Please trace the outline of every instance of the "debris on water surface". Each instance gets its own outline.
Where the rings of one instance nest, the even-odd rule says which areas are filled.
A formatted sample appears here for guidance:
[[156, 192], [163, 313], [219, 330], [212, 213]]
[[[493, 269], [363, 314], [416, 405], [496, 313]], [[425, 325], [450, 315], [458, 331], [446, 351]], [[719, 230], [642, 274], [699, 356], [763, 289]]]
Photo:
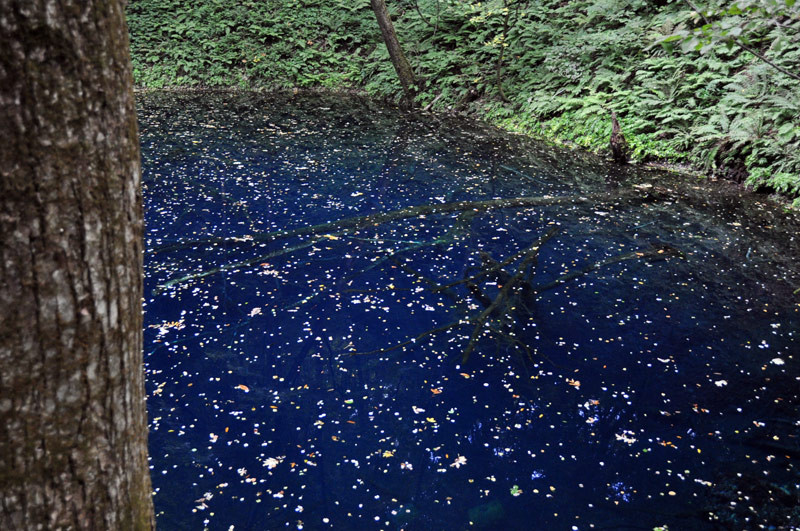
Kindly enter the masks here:
[[[356, 112], [341, 103], [320, 115], [295, 103], [239, 100], [230, 95], [208, 100], [145, 100], [141, 115], [147, 226], [146, 291], [198, 271], [210, 274], [163, 289], [145, 299], [146, 362], [153, 481], [159, 520], [193, 528], [249, 528], [254, 520], [271, 527], [386, 529], [394, 525], [437, 528], [526, 528], [533, 510], [541, 526], [584, 529], [637, 521], [654, 507], [669, 509], [648, 525], [703, 529], [713, 525], [706, 514], [791, 525], [788, 497], [771, 513], [768, 495], [741, 500], [727, 474], [767, 478], [773, 497], [796, 475], [797, 339], [799, 307], [784, 282], [792, 267], [757, 253], [743, 259], [751, 243], [741, 221], [719, 206], [694, 207], [707, 197], [685, 196], [680, 201], [547, 204], [526, 208], [442, 212], [308, 234], [303, 228], [426, 205], [444, 205], [518, 197], [568, 197], [615, 194], [602, 169], [536, 145], [515, 150], [521, 140], [463, 124], [407, 123], [385, 109]], [[669, 177], [661, 175], [655, 183], [618, 181], [620, 187], [653, 194]], [[698, 507], [711, 496], [710, 510], [686, 518], [686, 507]], [[532, 253], [537, 241], [556, 227], [559, 232]], [[748, 513], [721, 510], [733, 500]], [[294, 230], [282, 241], [259, 237]], [[474, 354], [461, 362], [473, 334]], [[537, 177], [528, 180], [503, 167]]]

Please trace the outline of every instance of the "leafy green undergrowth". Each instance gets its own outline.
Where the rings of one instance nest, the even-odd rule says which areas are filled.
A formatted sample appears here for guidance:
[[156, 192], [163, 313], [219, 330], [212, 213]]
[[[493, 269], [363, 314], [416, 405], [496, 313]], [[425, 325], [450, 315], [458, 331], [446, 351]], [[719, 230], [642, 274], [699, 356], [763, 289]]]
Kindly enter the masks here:
[[[345, 3], [301, 0], [131, 0], [127, 9], [135, 83], [144, 87], [188, 86], [258, 88], [277, 88], [317, 86], [332, 88], [360, 85], [366, 52], [364, 37], [373, 33], [373, 22], [363, 10], [344, 7]], [[369, 37], [369, 45], [375, 47], [378, 42]]]
[[[747, 0], [747, 5], [773, 4], [768, 13], [717, 0], [707, 2], [706, 21], [681, 2], [633, 0], [518, 1], [514, 0], [387, 0], [398, 34], [419, 80], [418, 106], [470, 112], [508, 129], [601, 152], [607, 149], [611, 126], [610, 111], [616, 111], [635, 161], [662, 161], [692, 165], [703, 173], [733, 179], [759, 190], [776, 191], [800, 204], [800, 82], [774, 66], [793, 71], [800, 62], [800, 7], [790, 0]], [[401, 90], [368, 2], [302, 0], [131, 0], [128, 9], [135, 79], [142, 86], [234, 86], [246, 88], [322, 87], [332, 89], [357, 88], [382, 99], [399, 100]], [[772, 61], [772, 66], [741, 49], [740, 41]]]

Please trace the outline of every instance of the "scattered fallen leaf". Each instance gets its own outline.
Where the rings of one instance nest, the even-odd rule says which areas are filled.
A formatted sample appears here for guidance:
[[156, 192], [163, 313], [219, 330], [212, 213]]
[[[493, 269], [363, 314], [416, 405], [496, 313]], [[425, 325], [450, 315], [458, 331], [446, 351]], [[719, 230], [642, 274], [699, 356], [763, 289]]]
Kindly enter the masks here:
[[466, 457], [462, 456], [458, 456], [455, 461], [451, 464], [449, 465], [452, 467], [459, 468], [467, 463], [467, 461]]
[[[270, 457], [265, 460], [263, 464], [263, 466], [267, 467], [269, 469], [273, 469], [284, 460], [284, 456], [280, 456], [276, 458], [274, 457]], [[294, 466], [294, 462], [292, 465]]]

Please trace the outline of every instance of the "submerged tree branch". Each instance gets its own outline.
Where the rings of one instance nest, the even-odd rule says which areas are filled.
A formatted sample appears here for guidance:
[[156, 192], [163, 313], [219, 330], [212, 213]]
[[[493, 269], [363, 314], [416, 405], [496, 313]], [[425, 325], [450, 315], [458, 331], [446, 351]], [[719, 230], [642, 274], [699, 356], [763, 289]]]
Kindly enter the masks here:
[[[352, 355], [383, 354], [415, 343], [420, 340], [441, 332], [472, 324], [473, 329], [469, 342], [462, 356], [462, 363], [466, 363], [477, 344], [491, 315], [504, 305], [507, 309], [502, 313], [506, 315], [515, 308], [508, 303], [515, 287], [519, 285], [525, 275], [527, 267], [537, 259], [539, 250], [544, 242], [554, 236], [557, 230], [552, 229], [537, 241], [538, 245], [534, 244], [525, 249], [526, 256], [513, 277], [501, 288], [500, 292], [488, 306], [484, 303], [489, 301], [488, 297], [482, 296], [485, 309], [478, 315], [450, 323], [441, 327], [428, 330], [414, 337], [391, 346], [367, 352], [356, 352]], [[650, 249], [630, 252], [591, 263], [579, 269], [560, 276], [552, 281], [533, 288], [537, 296], [543, 292], [555, 288], [603, 267], [628, 260], [657, 259], [684, 255], [681, 251], [666, 244], [659, 244]], [[523, 347], [530, 354], [529, 347], [515, 337], [513, 343]], [[474, 295], [473, 288], [478, 289], [475, 284], [467, 281], [467, 286]], [[498, 332], [489, 323], [488, 330]], [[511, 257], [520, 257], [518, 252]], [[507, 264], [509, 258], [500, 263]], [[508, 334], [502, 334], [505, 338]]]
[[415, 337], [388, 347], [366, 352], [354, 352], [350, 355], [360, 355], [383, 354], [406, 346], [415, 343], [420, 340], [432, 335], [459, 327], [469, 323], [469, 321], [456, 321], [440, 327], [423, 332]]
[[244, 236], [209, 238], [169, 244], [155, 248], [152, 253], [165, 252], [193, 248], [203, 245], [219, 245], [234, 246], [251, 245], [255, 243], [266, 243], [283, 239], [342, 231], [350, 231], [398, 220], [470, 210], [482, 212], [506, 208], [510, 209], [543, 206], [597, 204], [622, 201], [627, 202], [636, 201], [645, 202], [658, 199], [661, 193], [650, 190], [643, 190], [634, 188], [620, 192], [591, 194], [576, 196], [530, 196], [513, 198], [455, 202], [442, 204], [413, 206], [387, 212], [382, 212], [360, 216], [294, 229], [286, 229], [263, 233], [256, 233]]
[[478, 339], [483, 331], [483, 326], [491, 315], [508, 299], [510, 295], [523, 278], [528, 267], [536, 261], [542, 245], [558, 233], [560, 227], [553, 227], [536, 241], [533, 245], [529, 246], [524, 259], [521, 263], [516, 274], [507, 282], [502, 287], [491, 305], [486, 308], [475, 320], [475, 326], [468, 345], [465, 350], [462, 357], [462, 363], [466, 363], [476, 346]]
[[463, 283], [464, 284], [476, 283], [499, 271], [503, 268], [524, 256], [532, 250], [541, 246], [548, 240], [557, 234], [560, 229], [558, 226], [550, 228], [545, 235], [526, 248], [510, 256], [501, 262], [496, 263], [489, 267], [470, 277], [458, 280], [442, 286], [440, 286], [433, 290], [435, 292], [448, 289]]
[[588, 264], [580, 269], [564, 274], [552, 281], [539, 286], [535, 286], [534, 289], [537, 295], [544, 291], [556, 288], [570, 281], [585, 275], [590, 272], [600, 268], [620, 262], [633, 259], [656, 258], [666, 258], [670, 256], [678, 256], [683, 255], [681, 251], [666, 244], [661, 244], [643, 251], [635, 251], [619, 255], [603, 260]]
[[253, 258], [216, 267], [206, 271], [199, 271], [193, 272], [178, 278], [173, 279], [157, 286], [153, 293], [157, 294], [173, 286], [202, 278], [219, 273], [251, 266], [273, 258], [294, 252], [311, 246], [321, 241], [321, 239], [314, 239], [314, 240], [294, 246], [279, 250]]
[[[323, 235], [310, 242], [305, 242], [298, 245], [250, 259], [228, 264], [206, 271], [196, 271], [164, 283], [156, 288], [157, 293], [173, 286], [222, 272], [249, 266], [271, 258], [307, 247], [325, 238], [338, 239], [341, 234], [367, 227], [377, 226], [391, 221], [456, 212], [475, 213], [504, 208], [521, 208], [539, 206], [591, 204], [625, 201], [638, 201], [645, 202], [657, 197], [650, 191], [633, 189], [618, 193], [604, 193], [581, 196], [537, 196], [477, 201], [462, 201], [437, 205], [425, 205], [409, 207], [397, 210], [356, 217], [294, 229], [252, 234], [245, 237], [216, 238], [177, 243], [157, 248], [154, 253], [197, 247], [201, 245], [217, 245], [234, 246], [257, 243], [265, 243], [293, 237]], [[431, 245], [429, 241], [403, 249], [409, 250], [424, 246]], [[441, 288], [446, 289], [463, 281], [457, 281]], [[500, 265], [506, 265], [517, 258], [512, 257]]]

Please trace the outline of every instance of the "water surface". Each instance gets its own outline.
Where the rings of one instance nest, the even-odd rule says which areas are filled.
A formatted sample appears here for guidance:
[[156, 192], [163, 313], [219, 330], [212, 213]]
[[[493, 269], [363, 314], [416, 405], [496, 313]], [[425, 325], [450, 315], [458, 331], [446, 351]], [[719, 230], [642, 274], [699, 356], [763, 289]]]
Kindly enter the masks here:
[[[798, 525], [800, 293], [798, 222], [773, 204], [722, 184], [609, 166], [595, 158], [552, 148], [463, 120], [405, 116], [356, 97], [153, 94], [139, 97], [146, 225], [145, 340], [151, 464], [160, 529], [575, 529], [730, 528]], [[373, 224], [329, 225], [308, 233], [266, 234], [421, 205], [520, 197], [584, 197], [567, 204], [436, 212]], [[518, 253], [503, 269], [444, 290], [435, 288], [476, 274]], [[547, 234], [537, 253], [527, 250]], [[500, 304], [479, 318], [499, 295]]]

